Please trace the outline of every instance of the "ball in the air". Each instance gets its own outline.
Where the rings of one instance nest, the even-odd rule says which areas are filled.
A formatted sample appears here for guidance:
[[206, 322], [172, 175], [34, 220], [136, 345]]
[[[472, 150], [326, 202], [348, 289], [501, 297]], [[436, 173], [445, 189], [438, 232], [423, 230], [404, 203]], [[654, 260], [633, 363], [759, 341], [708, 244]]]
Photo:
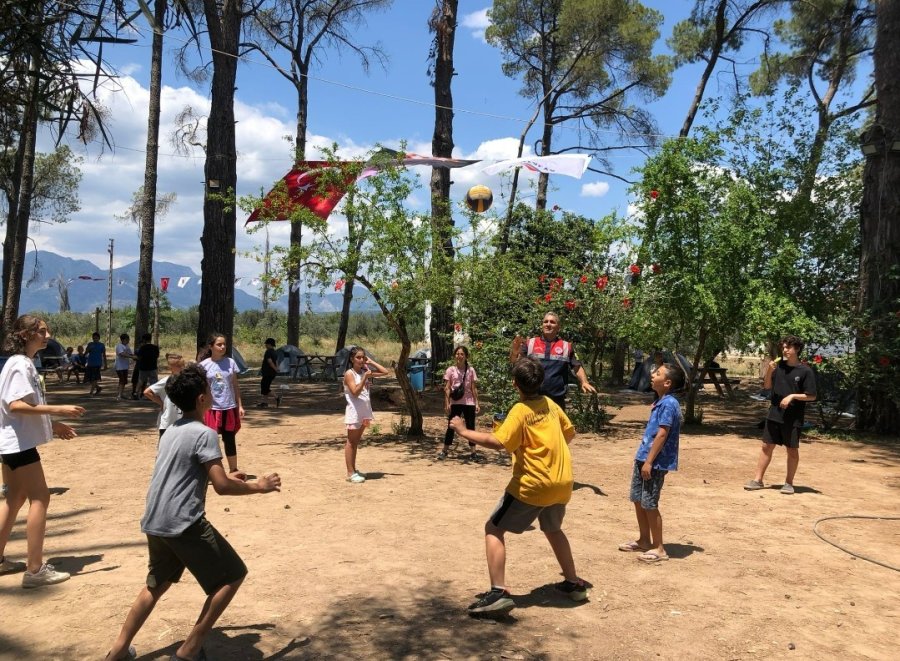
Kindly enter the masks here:
[[487, 211], [492, 204], [493, 198], [492, 192], [486, 185], [476, 185], [469, 189], [466, 195], [465, 201], [468, 207], [473, 211], [477, 213], [481, 213]]

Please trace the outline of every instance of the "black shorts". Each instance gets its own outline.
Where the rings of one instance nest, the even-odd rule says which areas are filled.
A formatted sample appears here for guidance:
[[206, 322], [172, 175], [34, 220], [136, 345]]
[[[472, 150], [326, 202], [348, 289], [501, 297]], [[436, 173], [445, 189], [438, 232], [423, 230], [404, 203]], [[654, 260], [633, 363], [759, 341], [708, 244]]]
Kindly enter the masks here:
[[93, 367], [94, 366], [89, 366], [85, 368], [85, 380], [89, 382], [99, 382], [101, 379], [101, 375], [100, 373], [101, 369], [99, 366]]
[[246, 576], [247, 568], [239, 556], [227, 541], [203, 516], [177, 537], [163, 537], [147, 534], [149, 557], [146, 585], [152, 589], [158, 587], [167, 582], [179, 582], [185, 568], [194, 576], [208, 596], [223, 586], [239, 580]]
[[119, 384], [123, 386], [128, 383], [129, 373], [129, 369], [123, 370], [116, 370], [117, 375], [119, 380]]
[[41, 461], [40, 456], [36, 448], [31, 448], [20, 452], [0, 455], [3, 464], [8, 466], [12, 470], [36, 463]]
[[763, 441], [767, 444], [781, 445], [790, 448], [799, 448], [800, 442], [800, 428], [792, 425], [788, 425], [767, 419], [763, 434]]
[[260, 391], [262, 395], [266, 395], [270, 394], [271, 390], [271, 385], [275, 378], [277, 374], [266, 375], [268, 374], [263, 374], [261, 378], [260, 387]]

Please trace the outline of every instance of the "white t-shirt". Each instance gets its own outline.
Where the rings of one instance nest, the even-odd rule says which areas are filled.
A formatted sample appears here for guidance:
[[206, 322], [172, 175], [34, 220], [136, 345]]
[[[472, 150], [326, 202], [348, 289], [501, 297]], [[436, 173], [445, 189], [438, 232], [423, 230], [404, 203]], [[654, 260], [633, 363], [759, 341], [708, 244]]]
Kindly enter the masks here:
[[132, 353], [130, 347], [123, 343], [116, 344], [115, 352], [116, 354], [114, 367], [115, 371], [126, 371], [130, 369], [130, 362], [127, 356], [121, 356], [120, 353], [124, 353], [128, 354]]
[[[369, 382], [368, 381], [361, 391], [359, 396], [354, 396], [344, 384], [344, 390], [345, 398], [347, 403], [345, 411], [345, 424], [357, 424], [365, 420], [373, 420], [373, 413], [370, 398]], [[355, 383], [358, 384], [362, 381], [363, 375], [350, 368], [347, 372], [353, 375]]]
[[165, 388], [166, 384], [170, 377], [168, 376], [159, 380], [155, 383], [149, 386], [150, 391], [162, 400], [163, 406], [158, 418], [158, 423], [157, 427], [161, 430], [166, 429], [183, 416], [182, 412], [168, 397]]
[[32, 405], [41, 405], [46, 403], [42, 379], [35, 368], [32, 360], [23, 355], [19, 354], [9, 358], [0, 372], [0, 454], [13, 454], [27, 450], [48, 442], [52, 437], [52, 427], [49, 414], [31, 415], [13, 414], [10, 410], [11, 403], [20, 400]]
[[237, 407], [236, 400], [232, 379], [236, 377], [238, 370], [236, 362], [230, 357], [225, 356], [218, 361], [214, 361], [210, 358], [203, 360], [200, 364], [206, 371], [213, 402], [211, 409], [216, 410], [229, 410]]

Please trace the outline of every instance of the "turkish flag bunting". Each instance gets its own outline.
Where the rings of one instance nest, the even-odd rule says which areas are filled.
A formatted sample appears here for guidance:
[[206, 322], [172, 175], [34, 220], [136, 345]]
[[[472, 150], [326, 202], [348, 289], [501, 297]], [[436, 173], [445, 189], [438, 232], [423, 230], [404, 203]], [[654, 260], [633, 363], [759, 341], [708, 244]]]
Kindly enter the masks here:
[[[247, 224], [260, 220], [287, 220], [297, 207], [305, 207], [324, 220], [328, 217], [355, 179], [354, 175], [348, 174], [343, 177], [342, 186], [335, 182], [329, 183], [323, 190], [319, 180], [322, 175], [329, 171], [335, 172], [339, 169], [326, 161], [304, 161], [284, 176], [286, 197], [271, 190], [263, 200], [260, 208], [255, 209], [247, 220]], [[259, 218], [262, 213], [265, 218]]]
[[167, 292], [168, 286], [170, 281], [170, 277], [161, 277], [160, 280], [160, 287], [163, 292]]

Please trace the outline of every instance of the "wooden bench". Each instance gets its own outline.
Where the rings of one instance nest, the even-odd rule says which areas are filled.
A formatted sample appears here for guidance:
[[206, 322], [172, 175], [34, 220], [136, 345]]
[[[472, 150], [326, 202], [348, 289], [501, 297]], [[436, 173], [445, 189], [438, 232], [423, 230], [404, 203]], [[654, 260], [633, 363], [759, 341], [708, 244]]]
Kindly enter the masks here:
[[714, 385], [719, 395], [725, 397], [727, 392], [727, 398], [733, 398], [734, 394], [730, 385], [741, 381], [738, 379], [730, 379], [727, 375], [727, 368], [719, 368], [700, 366], [695, 382], [698, 386], [701, 384], [710, 384]]

